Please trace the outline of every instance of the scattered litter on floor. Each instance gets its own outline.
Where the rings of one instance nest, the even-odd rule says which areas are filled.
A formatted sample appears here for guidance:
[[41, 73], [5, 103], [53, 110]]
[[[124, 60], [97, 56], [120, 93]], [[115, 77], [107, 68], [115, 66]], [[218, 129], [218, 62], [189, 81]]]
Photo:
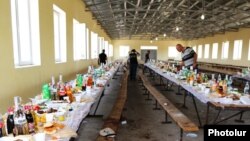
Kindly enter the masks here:
[[186, 135], [187, 137], [196, 138], [197, 136], [197, 134], [193, 133], [187, 133]]
[[127, 121], [125, 120], [120, 123], [123, 125], [127, 124]]

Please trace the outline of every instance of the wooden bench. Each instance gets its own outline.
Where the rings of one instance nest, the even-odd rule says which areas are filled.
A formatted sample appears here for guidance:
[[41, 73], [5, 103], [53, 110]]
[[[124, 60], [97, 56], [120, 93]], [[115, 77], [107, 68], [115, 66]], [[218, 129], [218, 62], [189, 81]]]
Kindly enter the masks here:
[[[159, 104], [165, 111], [165, 123], [170, 123], [167, 119], [168, 115], [173, 119], [180, 128], [180, 140], [182, 140], [183, 135], [183, 131], [188, 132], [195, 132], [199, 130], [198, 126], [195, 124], [185, 115], [177, 108], [163, 95], [155, 88], [143, 74], [139, 73], [139, 75], [143, 84], [146, 89], [155, 99], [155, 109], [158, 109], [157, 105]], [[149, 97], [149, 94], [148, 95]]]
[[[111, 112], [107, 119], [105, 121], [103, 127], [103, 129], [108, 127], [115, 131], [115, 133], [117, 133], [120, 122], [120, 117], [121, 119], [123, 109], [127, 98], [127, 86], [128, 72], [126, 71], [122, 78], [120, 92], [119, 90], [119, 94]], [[108, 137], [104, 137], [100, 135], [99, 135], [96, 140], [97, 141], [113, 141], [113, 138]]]

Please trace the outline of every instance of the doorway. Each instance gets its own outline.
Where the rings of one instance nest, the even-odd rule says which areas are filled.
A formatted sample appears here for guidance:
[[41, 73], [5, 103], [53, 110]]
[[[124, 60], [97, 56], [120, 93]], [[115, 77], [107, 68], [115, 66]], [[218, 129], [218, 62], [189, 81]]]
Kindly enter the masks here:
[[145, 56], [148, 50], [150, 51], [150, 53], [149, 58], [152, 59], [157, 60], [157, 51], [158, 47], [156, 46], [141, 46], [141, 59], [144, 63], [145, 61]]

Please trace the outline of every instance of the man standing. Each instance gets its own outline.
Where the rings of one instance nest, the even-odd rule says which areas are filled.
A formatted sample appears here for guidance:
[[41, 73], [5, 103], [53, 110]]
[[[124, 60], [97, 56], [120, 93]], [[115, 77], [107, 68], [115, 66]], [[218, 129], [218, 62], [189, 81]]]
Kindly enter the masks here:
[[98, 62], [99, 66], [101, 63], [106, 64], [107, 59], [107, 55], [105, 54], [105, 50], [103, 48], [102, 53], [99, 54]]
[[145, 63], [147, 63], [148, 62], [150, 58], [149, 59], [150, 50], [148, 50], [145, 56]]
[[129, 55], [130, 70], [130, 80], [136, 80], [136, 75], [138, 63], [137, 59], [137, 55], [141, 55], [134, 49], [132, 50], [131, 51]]
[[197, 60], [197, 55], [195, 51], [190, 47], [184, 47], [180, 44], [177, 44], [176, 47], [177, 51], [182, 53], [181, 57], [182, 57], [181, 67], [184, 66], [188, 68], [189, 70], [192, 65], [193, 67], [193, 69], [198, 69]]

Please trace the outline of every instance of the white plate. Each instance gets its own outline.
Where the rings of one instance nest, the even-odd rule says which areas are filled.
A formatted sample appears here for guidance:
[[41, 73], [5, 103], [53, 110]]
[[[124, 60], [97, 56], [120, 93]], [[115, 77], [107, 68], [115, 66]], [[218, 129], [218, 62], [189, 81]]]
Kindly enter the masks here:
[[247, 94], [246, 96], [241, 96], [240, 99], [241, 103], [245, 104], [250, 105], [250, 98]]

